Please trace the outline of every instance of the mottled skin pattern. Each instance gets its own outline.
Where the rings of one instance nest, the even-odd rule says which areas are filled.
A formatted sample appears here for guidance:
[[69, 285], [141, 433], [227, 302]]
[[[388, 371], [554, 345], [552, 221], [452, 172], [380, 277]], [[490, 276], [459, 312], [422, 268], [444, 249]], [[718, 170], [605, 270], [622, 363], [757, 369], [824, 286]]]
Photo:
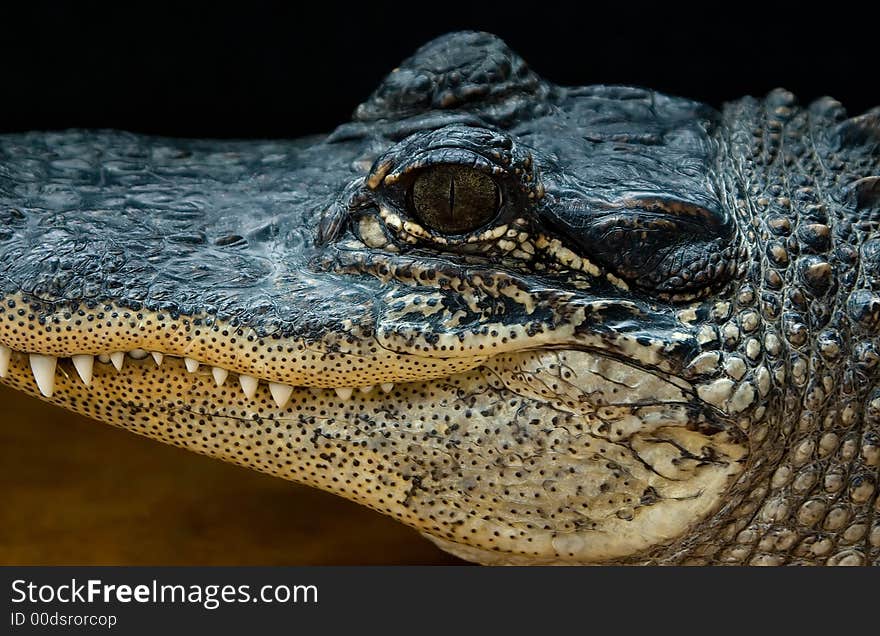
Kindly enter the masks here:
[[[851, 119], [830, 97], [802, 107], [784, 90], [727, 104], [720, 112], [699, 103], [627, 87], [558, 88], [539, 77], [490, 34], [458, 33], [432, 41], [394, 71], [348, 122], [327, 137], [260, 143], [154, 139], [117, 132], [32, 133], [0, 136], [0, 376], [17, 389], [134, 432], [340, 494], [398, 518], [457, 555], [484, 563], [776, 564], [877, 564], [880, 560], [877, 484], [880, 461], [880, 238], [880, 108]], [[476, 227], [456, 234], [424, 222], [413, 206], [413, 188], [420, 176], [451, 167], [478, 183], [493, 183], [496, 209]], [[453, 183], [448, 204], [474, 193]]]

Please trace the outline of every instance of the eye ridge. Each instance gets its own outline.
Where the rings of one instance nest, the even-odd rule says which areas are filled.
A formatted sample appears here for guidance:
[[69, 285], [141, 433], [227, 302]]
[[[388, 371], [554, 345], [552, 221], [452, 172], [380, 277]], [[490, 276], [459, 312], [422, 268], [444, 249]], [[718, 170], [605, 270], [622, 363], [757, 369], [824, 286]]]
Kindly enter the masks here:
[[500, 189], [496, 181], [484, 172], [471, 167], [452, 164], [439, 164], [420, 170], [413, 178], [408, 189], [407, 202], [411, 214], [428, 229], [444, 234], [457, 235], [469, 233], [486, 225], [496, 218], [500, 209]]

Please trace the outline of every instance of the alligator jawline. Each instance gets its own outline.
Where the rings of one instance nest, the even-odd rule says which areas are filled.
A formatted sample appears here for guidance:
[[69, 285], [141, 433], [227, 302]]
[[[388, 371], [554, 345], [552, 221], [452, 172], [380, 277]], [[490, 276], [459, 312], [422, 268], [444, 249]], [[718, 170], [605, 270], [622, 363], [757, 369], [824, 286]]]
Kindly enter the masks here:
[[86, 388], [90, 387], [96, 369], [103, 373], [112, 366], [119, 373], [132, 364], [140, 366], [141, 372], [148, 372], [142, 365], [154, 365], [158, 372], [169, 358], [181, 360], [181, 366], [190, 374], [205, 374], [209, 371], [217, 387], [228, 386], [230, 375], [237, 375], [240, 388], [246, 398], [252, 401], [261, 385], [265, 385], [278, 408], [284, 408], [292, 392], [297, 389], [333, 390], [339, 399], [348, 400], [356, 391], [367, 395], [375, 390], [387, 394], [393, 391], [396, 383], [386, 382], [375, 385], [319, 387], [287, 385], [265, 378], [233, 371], [220, 366], [210, 365], [193, 358], [163, 352], [134, 349], [126, 352], [118, 351], [95, 355], [86, 354], [58, 357], [42, 354], [17, 351], [0, 344], [0, 379], [8, 376], [14, 357], [28, 358], [17, 365], [22, 368], [29, 366], [35, 388], [44, 398], [52, 398], [54, 394], [56, 372], [78, 378]]
[[[735, 430], [708, 428], [693, 407], [693, 388], [681, 378], [671, 378], [597, 352], [525, 346], [481, 358], [458, 358], [463, 370], [431, 369], [436, 375], [395, 383], [385, 394], [377, 372], [370, 392], [330, 385], [292, 388], [270, 380], [273, 376], [241, 374], [245, 363], [228, 353], [229, 367], [194, 351], [223, 354], [222, 343], [210, 341], [224, 330], [216, 324], [205, 334], [189, 318], [187, 339], [182, 334], [158, 356], [163, 368], [157, 369], [150, 338], [134, 339], [148, 317], [118, 315], [127, 328], [114, 329], [105, 323], [73, 333], [76, 319], [53, 314], [50, 320], [28, 320], [23, 328], [10, 329], [9, 311], [0, 322], [2, 342], [27, 341], [44, 353], [3, 352], [11, 362], [3, 382], [28, 393], [39, 394], [34, 369], [46, 394], [52, 376], [57, 383], [50, 402], [145, 436], [297, 482], [325, 489], [393, 516], [426, 533], [457, 544], [471, 544], [475, 537], [493, 553], [520, 554], [522, 559], [551, 562], [561, 550], [574, 563], [612, 559], [673, 539], [695, 521], [715, 511], [720, 495], [741, 472], [746, 450]], [[520, 553], [521, 526], [542, 516], [557, 494], [579, 498], [577, 518], [594, 520], [584, 528], [583, 541], [535, 526], [535, 541]], [[91, 354], [76, 364], [71, 357], [84, 333], [89, 352], [112, 337], [113, 348], [125, 342], [129, 346], [93, 366], [90, 388], [82, 383]], [[510, 501], [483, 492], [493, 483], [512, 479]], [[558, 468], [549, 473], [516, 470], [543, 456]], [[460, 508], [445, 506], [449, 497], [468, 502]], [[352, 355], [324, 352], [337, 363]], [[270, 346], [254, 336], [249, 347]], [[398, 374], [406, 358], [398, 353]], [[39, 327], [45, 331], [39, 339], [32, 333]], [[238, 387], [230, 373], [239, 373]]]

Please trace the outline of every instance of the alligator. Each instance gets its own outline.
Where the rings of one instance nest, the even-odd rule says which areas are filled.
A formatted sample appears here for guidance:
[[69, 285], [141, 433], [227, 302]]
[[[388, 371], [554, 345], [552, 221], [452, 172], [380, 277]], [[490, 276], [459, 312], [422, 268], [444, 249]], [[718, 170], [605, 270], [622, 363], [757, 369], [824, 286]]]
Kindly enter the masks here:
[[348, 121], [327, 135], [291, 140], [193, 140], [145, 136], [110, 130], [14, 133], [0, 136], [0, 371], [4, 384], [70, 410], [157, 440], [341, 495], [414, 527], [446, 551], [482, 564], [877, 565], [880, 561], [880, 235], [880, 107], [853, 118], [831, 97], [803, 105], [782, 89], [713, 107], [692, 100], [628, 86], [560, 87], [541, 78], [501, 40], [487, 33], [458, 32], [432, 40], [390, 73]]

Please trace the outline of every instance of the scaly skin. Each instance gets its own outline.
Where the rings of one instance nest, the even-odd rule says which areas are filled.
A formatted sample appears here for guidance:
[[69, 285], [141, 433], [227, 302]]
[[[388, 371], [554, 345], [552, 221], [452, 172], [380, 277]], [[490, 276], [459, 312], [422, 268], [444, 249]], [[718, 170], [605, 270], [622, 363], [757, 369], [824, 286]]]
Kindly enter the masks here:
[[[406, 522], [455, 555], [483, 563], [877, 564], [880, 559], [878, 329], [880, 325], [880, 240], [873, 237], [880, 210], [880, 109], [850, 119], [830, 97], [801, 108], [785, 90], [728, 104], [721, 112], [687, 100], [626, 87], [559, 88], [539, 78], [504, 44], [488, 34], [458, 33], [432, 41], [394, 71], [349, 122], [325, 138], [270, 142], [175, 141], [113, 132], [32, 133], [0, 137], [0, 376], [14, 388], [133, 432], [339, 494]], [[468, 226], [473, 210], [492, 213]]]

